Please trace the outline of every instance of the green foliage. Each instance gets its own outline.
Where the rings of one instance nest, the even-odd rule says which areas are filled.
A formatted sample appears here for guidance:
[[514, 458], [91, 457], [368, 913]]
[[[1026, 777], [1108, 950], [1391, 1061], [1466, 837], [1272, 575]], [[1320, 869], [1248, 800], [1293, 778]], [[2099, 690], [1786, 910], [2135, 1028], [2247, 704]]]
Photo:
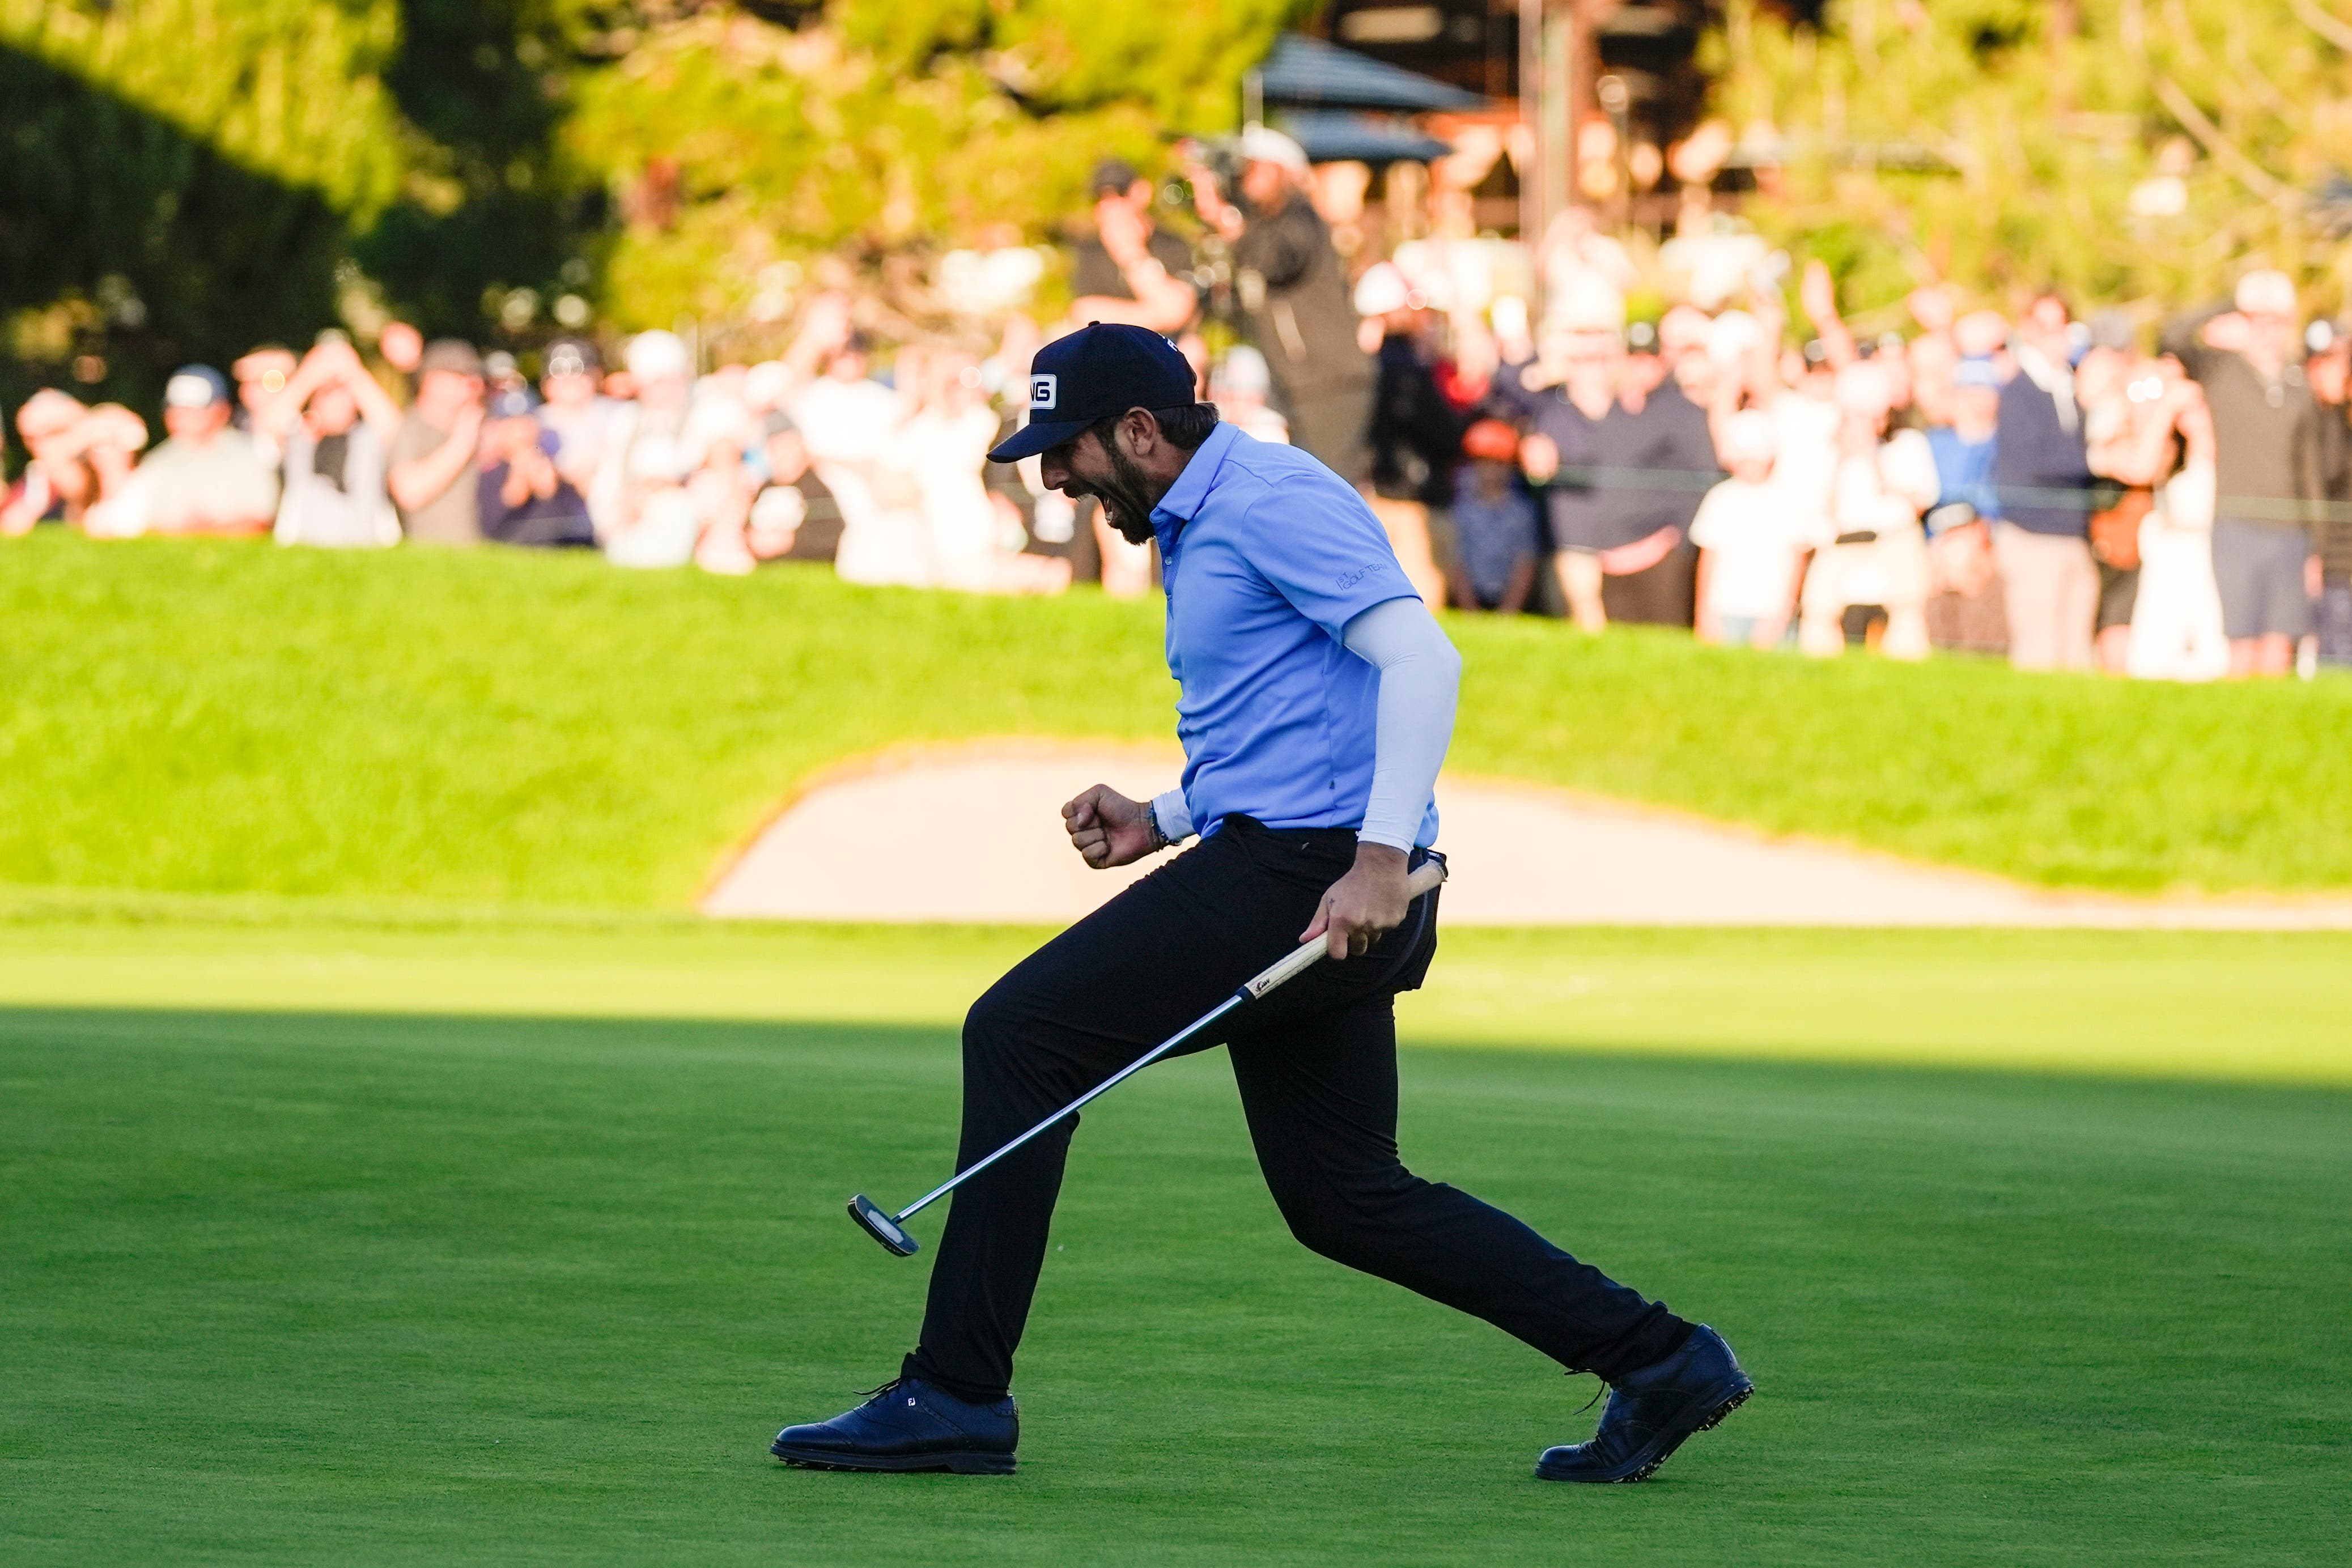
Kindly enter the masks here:
[[550, 332], [551, 301], [582, 293], [617, 328], [673, 324], [682, 316], [780, 320], [795, 267], [828, 251], [883, 267], [903, 307], [920, 312], [917, 262], [939, 246], [1042, 239], [1083, 202], [1086, 170], [1103, 155], [1156, 162], [1163, 129], [1216, 130], [1231, 122], [1241, 73], [1306, 0], [1228, 0], [1182, 8], [1134, 0], [841, 0], [808, 6], [705, 0], [0, 0], [0, 89], [11, 151], [0, 162], [1, 402], [95, 356], [110, 368], [89, 390], [151, 407], [161, 376], [183, 359], [225, 360], [266, 339], [301, 342], [339, 318], [366, 328], [389, 308], [427, 329], [522, 346]]
[[[0, 549], [0, 617], [10, 629], [10, 702], [0, 709], [0, 882], [98, 888], [266, 892], [680, 907], [793, 783], [826, 764], [908, 739], [1020, 734], [1164, 738], [1173, 723], [1155, 606], [1087, 594], [1032, 602], [851, 588], [820, 569], [772, 568], [747, 580], [614, 571], [598, 559], [495, 551], [355, 557], [244, 545], [37, 538]], [[1451, 622], [1468, 667], [1453, 761], [1465, 770], [1560, 784], [2064, 885], [2314, 889], [2352, 886], [2352, 681], [2199, 688], [2017, 674], [1990, 662], [1948, 658], [1916, 667], [1856, 657], [1831, 664], [1698, 647], [1667, 633], [1586, 639], [1551, 622]]]
[[[2346, 216], [2326, 183], [2352, 162], [2352, 26], [2315, 0], [2263, 7], [2223, 0], [2072, 0], [2062, 5], [2011, 0], [1841, 0], [1820, 30], [1736, 0], [1708, 49], [1718, 112], [1754, 133], [1776, 130], [1792, 148], [1786, 167], [1763, 172], [1751, 213], [1773, 237], [1837, 262], [1851, 298], [1865, 308], [1892, 307], [1911, 287], [1948, 278], [1995, 302], [2053, 281], [2085, 302], [2132, 303], [2145, 315], [2220, 293], [2236, 269], [2256, 256], [2300, 274], [2321, 307], [2333, 307], [2346, 291], [2336, 227]], [[2177, 176], [2177, 189], [2145, 183]]]
[[70, 357], [97, 355], [108, 372], [85, 392], [148, 403], [173, 364], [199, 357], [219, 362], [266, 338], [301, 340], [334, 317], [335, 267], [355, 229], [363, 229], [397, 199], [402, 175], [395, 111], [380, 77], [398, 41], [398, 10], [387, 0], [329, 6], [304, 0], [162, 0], [105, 6], [81, 0], [0, 0], [0, 402], [12, 406], [34, 381], [61, 381]]
[[721, 6], [692, 7], [647, 29], [614, 67], [583, 75], [563, 145], [576, 162], [610, 181], [624, 222], [612, 247], [604, 297], [623, 325], [668, 325], [680, 315], [741, 319], [775, 271], [836, 249], [868, 261], [945, 246], [1013, 243], [1044, 235], [1084, 200], [1087, 170], [1114, 153], [1150, 166], [1163, 158], [1155, 140], [1163, 127], [1210, 131], [1232, 123], [1239, 76], [1299, 8], [1297, 0], [1223, 0], [1212, 6], [1171, 7], [1143, 0], [1014, 0], [991, 5], [972, 0], [838, 0], [795, 28]]
[[[691, 1006], [713, 973], [740, 987], [764, 974], [772, 1014], [840, 994], [838, 968], [930, 992], [929, 935], [464, 931], [419, 941], [462, 988], [424, 982], [383, 1013], [291, 1011], [266, 987], [205, 1010], [149, 1008], [151, 956], [192, 946], [171, 924], [109, 930], [114, 1006], [0, 1011], [0, 1168], [9, 1202], [0, 1426], [12, 1487], [0, 1547], [12, 1568], [149, 1562], [1192, 1568], [1515, 1564], [1592, 1562], [1823, 1565], [2323, 1563], [2340, 1556], [2345, 1436], [2331, 1400], [2352, 1373], [2341, 1308], [2352, 1286], [2352, 1096], [2331, 1090], [1470, 1051], [1404, 1052], [1404, 1155], [1733, 1338], [1760, 1396], [1647, 1486], [1592, 1495], [1531, 1480], [1536, 1450], [1591, 1432], [1590, 1388], [1492, 1328], [1306, 1252], [1265, 1197], [1222, 1051], [1156, 1068], [1085, 1114], [1020, 1366], [1022, 1475], [1001, 1482], [783, 1472], [763, 1451], [777, 1426], [836, 1412], [893, 1370], [919, 1323], [929, 1259], [887, 1260], [840, 1212], [853, 1189], [903, 1201], [943, 1176], [954, 1153], [958, 1060], [952, 1029], [477, 1016], [545, 952]], [[1630, 967], [1757, 977], [1833, 1030], [1854, 1027], [1852, 982], [1914, 991], [1904, 1021], [1950, 1006], [2000, 1030], [2043, 1027], [2010, 976], [2044, 964], [2052, 936], [1818, 935], [1694, 942], [1676, 933], [1629, 965], [1623, 939], [1559, 938], [1523, 957], [1614, 998]], [[2278, 1017], [2254, 940], [2085, 937], [2117, 962], [2053, 999], [2100, 1023], [2143, 1012], [2129, 974], [2159, 967], [2258, 1040]], [[212, 944], [229, 964], [280, 954], [318, 979], [376, 967], [381, 933], [296, 926]], [[1621, 1009], [1584, 1000], [1549, 1019], [1552, 1042], [1607, 1043]], [[2181, 1390], [2228, 1368], [2228, 1419]], [[1744, 1032], [1736, 1001], [1690, 1043]]]

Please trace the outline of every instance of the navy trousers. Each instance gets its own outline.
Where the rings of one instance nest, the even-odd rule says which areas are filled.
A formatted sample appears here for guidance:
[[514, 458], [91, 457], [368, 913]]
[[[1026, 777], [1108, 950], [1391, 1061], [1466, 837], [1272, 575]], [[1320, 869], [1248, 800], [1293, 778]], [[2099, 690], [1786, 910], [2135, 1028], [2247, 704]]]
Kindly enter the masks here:
[[[1223, 1029], [1259, 1163], [1279, 1208], [1297, 1239], [1318, 1253], [1488, 1321], [1570, 1368], [1612, 1380], [1673, 1354], [1691, 1325], [1549, 1243], [1523, 1223], [1457, 1189], [1416, 1176], [1399, 1161], [1393, 994], [1420, 986], [1434, 951], [1437, 894], [1429, 894], [1367, 956], [1318, 966], [1283, 988], [1227, 1016]], [[1178, 1031], [1296, 943], [1328, 887], [1353, 863], [1355, 834], [1344, 830], [1274, 831], [1238, 815], [1017, 966], [972, 1007], [963, 1031], [964, 1103], [958, 1169], [964, 1168]], [[1075, 1116], [958, 1189], [937, 1249], [920, 1343], [902, 1369], [972, 1403], [1005, 1396], [1045, 1255]]]

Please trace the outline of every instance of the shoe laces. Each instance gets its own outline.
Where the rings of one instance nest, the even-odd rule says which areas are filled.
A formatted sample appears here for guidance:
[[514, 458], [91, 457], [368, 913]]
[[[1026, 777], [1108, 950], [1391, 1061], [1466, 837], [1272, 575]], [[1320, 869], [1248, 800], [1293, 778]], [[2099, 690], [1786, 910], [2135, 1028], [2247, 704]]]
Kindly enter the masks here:
[[898, 1389], [906, 1380], [903, 1375], [891, 1379], [876, 1387], [861, 1391], [860, 1397], [869, 1402], [887, 1395]]
[[[1581, 1406], [1572, 1414], [1580, 1415], [1590, 1410], [1604, 1397], [1611, 1390], [1611, 1385], [1604, 1379], [1600, 1379], [1597, 1374], [1593, 1374], [1596, 1377], [1598, 1386], [1595, 1393], [1585, 1406]], [[1587, 1375], [1578, 1372], [1570, 1372], [1566, 1375], [1570, 1377]]]

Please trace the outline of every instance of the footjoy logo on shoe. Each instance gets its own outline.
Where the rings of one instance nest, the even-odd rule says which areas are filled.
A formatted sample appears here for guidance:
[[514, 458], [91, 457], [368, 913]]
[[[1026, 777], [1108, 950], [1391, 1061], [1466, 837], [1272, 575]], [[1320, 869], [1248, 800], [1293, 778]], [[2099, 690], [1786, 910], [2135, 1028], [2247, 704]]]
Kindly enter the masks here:
[[1055, 373], [1033, 374], [1030, 383], [1030, 406], [1033, 411], [1049, 411], [1056, 408], [1058, 397], [1058, 378]]

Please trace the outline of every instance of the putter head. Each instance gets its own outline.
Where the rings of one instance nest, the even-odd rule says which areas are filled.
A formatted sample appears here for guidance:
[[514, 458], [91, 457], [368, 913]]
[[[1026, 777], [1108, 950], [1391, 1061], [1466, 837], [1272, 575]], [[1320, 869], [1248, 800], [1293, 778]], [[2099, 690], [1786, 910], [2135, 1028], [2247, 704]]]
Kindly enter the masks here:
[[887, 1211], [860, 1193], [847, 1202], [847, 1211], [852, 1218], [887, 1250], [900, 1257], [913, 1256], [919, 1251], [919, 1243], [897, 1222]]

